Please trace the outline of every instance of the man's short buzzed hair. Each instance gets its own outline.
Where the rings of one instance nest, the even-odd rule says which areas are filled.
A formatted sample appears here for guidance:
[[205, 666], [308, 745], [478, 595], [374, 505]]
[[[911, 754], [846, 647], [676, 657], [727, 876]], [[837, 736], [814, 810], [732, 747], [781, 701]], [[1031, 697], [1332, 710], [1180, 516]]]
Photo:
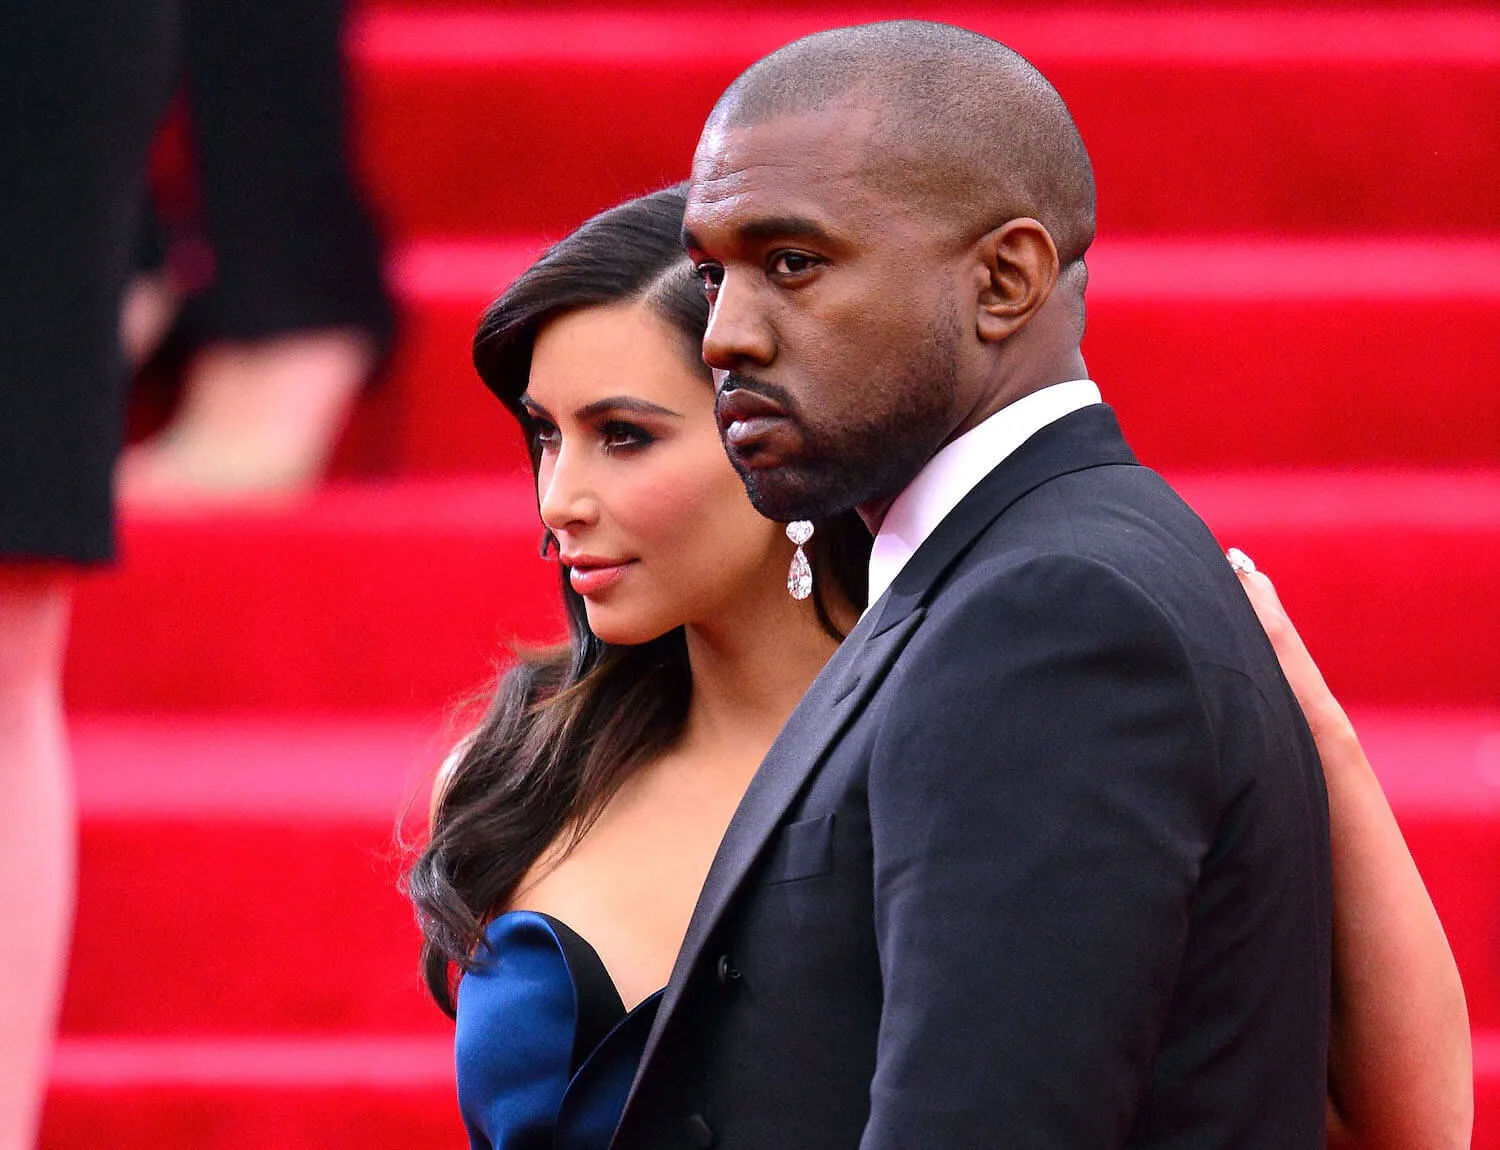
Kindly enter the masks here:
[[[1076, 126], [1063, 100], [1044, 76], [1019, 53], [988, 37], [951, 25], [915, 20], [900, 20], [835, 29], [799, 39], [756, 62], [717, 101], [709, 127], [731, 128], [854, 105], [878, 109], [878, 129], [870, 141], [880, 169], [888, 169], [910, 195], [933, 198], [935, 208], [983, 231], [1022, 215], [1037, 219], [1049, 230], [1064, 266], [1082, 258], [1094, 236], [1095, 194], [1091, 163]], [[890, 164], [879, 162], [889, 152]]]

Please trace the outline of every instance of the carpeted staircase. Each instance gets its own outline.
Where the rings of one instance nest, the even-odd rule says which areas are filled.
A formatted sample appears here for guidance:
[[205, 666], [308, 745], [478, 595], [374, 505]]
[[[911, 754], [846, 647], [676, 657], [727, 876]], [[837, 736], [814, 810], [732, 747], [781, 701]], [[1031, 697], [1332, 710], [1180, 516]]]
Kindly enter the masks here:
[[555, 570], [535, 556], [539, 532], [516, 431], [466, 366], [475, 315], [530, 256], [593, 210], [683, 176], [701, 120], [722, 86], [755, 57], [805, 31], [882, 15], [936, 15], [1001, 37], [1034, 58], [1071, 103], [1097, 164], [1101, 237], [1091, 260], [1088, 363], [1143, 459], [1171, 477], [1225, 543], [1243, 547], [1271, 574], [1337, 692], [1352, 709], [1446, 925], [1465, 977], [1476, 1038], [1479, 1107], [1475, 1147], [1500, 1150], [1500, 168], [1500, 14], [1488, 6], [1235, 7], [1226, 2], [1170, 9], [1103, 0], [1067, 6], [943, 5], [833, 8], [792, 0], [682, 7], [663, 0], [609, 9], [497, 3], [458, 9], [423, 0], [389, 0], [359, 10], [349, 41], [359, 96], [359, 152], [393, 238], [392, 275], [406, 310], [406, 340], [384, 389], [370, 398], [344, 446], [339, 483], [292, 511], [128, 521], [122, 566], [83, 587], [68, 670], [83, 829], [78, 931], [43, 1140], [45, 1148], [455, 1148], [465, 1144], [452, 1096], [450, 1030], [416, 983], [416, 930], [395, 888], [397, 820], [420, 824], [424, 781], [452, 740], [452, 715], [512, 643], [556, 636]]

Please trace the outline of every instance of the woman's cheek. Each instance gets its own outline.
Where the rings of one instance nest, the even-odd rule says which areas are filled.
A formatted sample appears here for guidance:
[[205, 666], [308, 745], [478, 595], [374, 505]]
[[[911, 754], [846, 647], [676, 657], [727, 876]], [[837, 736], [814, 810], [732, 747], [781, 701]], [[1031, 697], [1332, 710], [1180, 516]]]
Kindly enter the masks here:
[[712, 517], [713, 511], [705, 507], [705, 496], [713, 485], [705, 482], [705, 477], [700, 470], [686, 468], [661, 468], [648, 477], [639, 477], [629, 485], [629, 490], [620, 492], [622, 498], [616, 518], [641, 540], [676, 541], [706, 526], [704, 517]]

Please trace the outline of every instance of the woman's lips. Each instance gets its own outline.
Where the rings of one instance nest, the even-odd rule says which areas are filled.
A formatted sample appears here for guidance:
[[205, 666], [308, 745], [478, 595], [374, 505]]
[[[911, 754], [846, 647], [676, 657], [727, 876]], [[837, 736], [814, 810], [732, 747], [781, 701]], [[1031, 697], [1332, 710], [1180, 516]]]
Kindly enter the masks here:
[[569, 565], [569, 577], [570, 583], [575, 592], [584, 597], [597, 596], [612, 587], [622, 576], [634, 560], [627, 560], [619, 562], [604, 562], [591, 560]]

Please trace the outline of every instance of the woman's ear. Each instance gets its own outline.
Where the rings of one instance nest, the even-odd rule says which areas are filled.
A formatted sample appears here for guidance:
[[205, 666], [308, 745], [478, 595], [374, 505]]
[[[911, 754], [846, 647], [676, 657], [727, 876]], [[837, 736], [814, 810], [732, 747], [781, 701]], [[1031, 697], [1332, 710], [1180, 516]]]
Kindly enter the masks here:
[[1025, 325], [1050, 298], [1059, 276], [1059, 259], [1054, 242], [1045, 227], [1037, 220], [1023, 217], [1011, 220], [985, 234], [978, 242], [978, 253], [982, 264], [983, 282], [978, 299], [977, 330], [981, 340], [993, 342], [1005, 339]]

